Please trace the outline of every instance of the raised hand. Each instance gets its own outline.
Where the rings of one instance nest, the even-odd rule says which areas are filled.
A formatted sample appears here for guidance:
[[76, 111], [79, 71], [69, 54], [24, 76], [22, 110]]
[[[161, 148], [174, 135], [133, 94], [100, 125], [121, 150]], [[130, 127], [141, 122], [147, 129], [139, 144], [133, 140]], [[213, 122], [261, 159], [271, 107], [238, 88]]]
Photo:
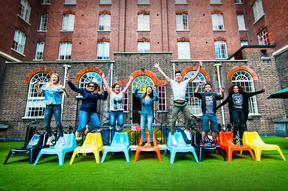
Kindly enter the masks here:
[[133, 76], [130, 76], [129, 79], [130, 80], [132, 81], [134, 78]]
[[154, 67], [158, 69], [159, 67], [159, 63], [155, 63], [154, 66]]
[[202, 60], [199, 60], [199, 66], [202, 67], [203, 65], [203, 64]]
[[224, 92], [225, 88], [224, 90], [224, 87], [221, 87], [219, 88], [220, 92]]
[[68, 74], [65, 79], [67, 83], [68, 82], [71, 81], [70, 76]]
[[103, 78], [105, 78], [105, 74], [103, 72], [101, 76]]

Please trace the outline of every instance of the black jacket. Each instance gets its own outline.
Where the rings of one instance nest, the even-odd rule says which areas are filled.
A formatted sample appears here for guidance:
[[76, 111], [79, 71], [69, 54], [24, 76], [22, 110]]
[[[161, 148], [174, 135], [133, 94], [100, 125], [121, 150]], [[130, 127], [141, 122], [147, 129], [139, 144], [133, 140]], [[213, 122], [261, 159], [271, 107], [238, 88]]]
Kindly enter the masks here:
[[[200, 99], [201, 99], [202, 102], [201, 103], [202, 112], [205, 113], [206, 113], [206, 93], [194, 93], [194, 96]], [[216, 113], [216, 100], [220, 100], [224, 98], [220, 95], [215, 93], [212, 93], [213, 99], [212, 97], [213, 101], [213, 112]]]
[[[243, 97], [243, 103], [242, 107], [244, 114], [245, 118], [245, 122], [247, 121], [249, 112], [249, 102], [248, 104], [249, 98], [253, 96], [264, 92], [263, 88], [262, 90], [253, 92], [243, 92], [241, 93]], [[229, 103], [229, 109], [230, 121], [232, 124], [232, 114], [233, 104], [232, 95], [234, 94], [229, 94], [227, 98], [219, 105], [215, 108], [217, 109], [223, 106], [227, 103]]]

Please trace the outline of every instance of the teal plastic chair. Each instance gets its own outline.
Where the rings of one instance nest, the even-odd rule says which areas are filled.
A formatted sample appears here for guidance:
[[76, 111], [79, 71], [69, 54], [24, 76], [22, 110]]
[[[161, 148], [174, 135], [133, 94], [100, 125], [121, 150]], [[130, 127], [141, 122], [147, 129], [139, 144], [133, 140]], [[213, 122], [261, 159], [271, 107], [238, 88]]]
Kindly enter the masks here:
[[171, 133], [169, 133], [166, 145], [166, 148], [164, 154], [165, 156], [168, 150], [170, 153], [170, 164], [173, 164], [175, 159], [176, 153], [185, 153], [190, 152], [192, 153], [194, 157], [196, 162], [198, 163], [199, 162], [198, 159], [195, 149], [191, 145], [187, 144], [186, 143], [183, 137], [181, 132], [175, 132], [174, 135], [176, 142], [176, 146], [172, 145], [172, 140]]
[[108, 152], [124, 152], [125, 156], [127, 162], [130, 162], [129, 152], [130, 150], [130, 142], [128, 137], [128, 133], [126, 132], [122, 133], [116, 132], [114, 135], [112, 142], [110, 146], [104, 146], [104, 151], [101, 162], [102, 164], [105, 160], [106, 156]]
[[74, 151], [75, 148], [77, 147], [75, 135], [73, 134], [64, 134], [65, 143], [63, 146], [60, 139], [56, 142], [55, 146], [49, 148], [45, 148], [41, 149], [34, 164], [35, 165], [37, 164], [39, 160], [42, 155], [58, 155], [58, 162], [60, 166], [64, 165], [64, 161], [66, 153]]

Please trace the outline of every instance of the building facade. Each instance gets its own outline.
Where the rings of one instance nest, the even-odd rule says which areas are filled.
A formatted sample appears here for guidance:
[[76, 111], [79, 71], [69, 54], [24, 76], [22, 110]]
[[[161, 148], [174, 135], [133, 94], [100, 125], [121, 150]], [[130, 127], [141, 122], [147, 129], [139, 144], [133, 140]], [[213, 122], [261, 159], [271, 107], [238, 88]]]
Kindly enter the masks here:
[[[248, 126], [248, 130], [256, 130], [263, 134], [274, 134], [273, 119], [284, 116], [288, 105], [281, 100], [266, 100], [271, 93], [287, 85], [287, 48], [288, 36], [283, 35], [288, 26], [285, 11], [288, 3], [284, 1], [272, 1], [264, 0], [107, 0], [80, 1], [74, 0], [16, 0], [10, 1], [4, 0], [0, 20], [1, 25], [0, 50], [1, 55], [0, 118], [1, 123], [8, 124], [10, 128], [0, 131], [0, 135], [4, 138], [15, 137], [23, 137], [25, 130], [25, 121], [36, 120], [42, 120], [44, 108], [43, 98], [36, 95], [33, 84], [37, 79], [44, 85], [54, 71], [58, 73], [64, 78], [65, 71], [65, 65], [70, 65], [68, 72], [75, 84], [82, 88], [91, 78], [102, 84], [101, 73], [105, 73], [110, 83], [119, 82], [123, 87], [131, 74], [135, 78], [125, 98], [125, 114], [126, 124], [137, 124], [139, 120], [139, 104], [131, 93], [137, 83], [144, 88], [148, 85], [154, 85], [157, 89], [160, 99], [155, 105], [155, 125], [163, 123], [169, 124], [172, 101], [172, 93], [169, 85], [153, 66], [155, 62], [159, 62], [164, 71], [172, 78], [176, 70], [180, 70], [185, 77], [189, 77], [196, 70], [198, 60], [204, 60], [204, 65], [196, 79], [189, 86], [187, 93], [192, 113], [197, 116], [201, 116], [200, 101], [193, 97], [193, 92], [199, 80], [212, 82], [214, 89], [218, 90], [219, 84], [227, 89], [234, 83], [244, 86], [246, 91], [254, 91], [264, 88], [266, 92], [250, 100], [250, 112]], [[77, 117], [81, 98], [70, 90], [71, 97], [64, 99], [63, 120], [64, 127], [77, 126]], [[99, 106], [99, 113], [103, 122], [107, 120], [108, 114], [108, 102], [103, 101]], [[219, 110], [219, 122], [227, 124], [229, 120], [228, 107], [224, 107], [224, 114]]]

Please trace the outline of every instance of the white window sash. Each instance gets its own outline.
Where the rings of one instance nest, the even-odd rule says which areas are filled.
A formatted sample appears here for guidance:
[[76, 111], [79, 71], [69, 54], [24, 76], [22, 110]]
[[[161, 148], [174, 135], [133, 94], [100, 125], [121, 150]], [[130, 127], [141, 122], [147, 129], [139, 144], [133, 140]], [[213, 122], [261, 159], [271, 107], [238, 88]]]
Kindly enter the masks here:
[[36, 48], [35, 59], [38, 60], [42, 60], [43, 59], [44, 47], [44, 42], [39, 42], [38, 44], [37, 42]]
[[237, 16], [238, 30], [246, 30], [245, 22], [244, 15], [242, 14], [240, 14], [238, 15]]
[[178, 45], [178, 59], [191, 59], [190, 54], [190, 43], [188, 42], [179, 42], [177, 43]]
[[150, 15], [146, 15], [140, 14], [142, 15], [138, 15], [138, 31], [149, 31], [150, 29]]
[[214, 43], [215, 49], [215, 55], [216, 59], [226, 59], [228, 57], [227, 46], [225, 42], [219, 41]]
[[97, 46], [97, 59], [103, 60], [107, 60], [109, 59], [110, 43], [108, 42], [99, 42]]
[[222, 14], [212, 14], [212, 20], [213, 30], [225, 30], [224, 27], [225, 29], [224, 24], [224, 18]]

